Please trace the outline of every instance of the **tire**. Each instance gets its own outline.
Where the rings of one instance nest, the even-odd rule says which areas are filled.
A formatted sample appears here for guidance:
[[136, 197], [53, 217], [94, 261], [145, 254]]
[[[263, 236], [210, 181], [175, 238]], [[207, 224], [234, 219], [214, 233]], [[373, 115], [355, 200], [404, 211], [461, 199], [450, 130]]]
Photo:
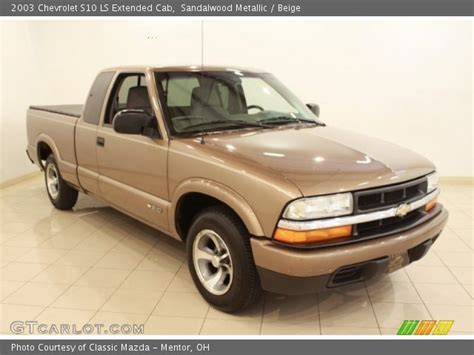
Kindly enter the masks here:
[[[205, 300], [216, 308], [229, 313], [240, 311], [257, 302], [261, 296], [262, 292], [250, 245], [248, 232], [240, 220], [230, 211], [221, 207], [210, 207], [201, 212], [193, 221], [187, 236], [187, 251], [188, 265], [195, 285]], [[221, 279], [213, 286], [212, 280]], [[223, 257], [227, 250], [229, 257]], [[218, 255], [222, 257], [218, 265]], [[211, 255], [212, 261], [207, 259]], [[222, 274], [218, 273], [222, 269]], [[218, 275], [222, 275], [219, 279]]]
[[60, 174], [59, 169], [54, 157], [51, 153], [46, 160], [44, 169], [45, 175], [45, 180], [46, 190], [49, 198], [51, 202], [57, 209], [64, 210], [69, 210], [73, 208], [77, 201], [78, 197], [78, 191], [68, 185], [62, 178]]

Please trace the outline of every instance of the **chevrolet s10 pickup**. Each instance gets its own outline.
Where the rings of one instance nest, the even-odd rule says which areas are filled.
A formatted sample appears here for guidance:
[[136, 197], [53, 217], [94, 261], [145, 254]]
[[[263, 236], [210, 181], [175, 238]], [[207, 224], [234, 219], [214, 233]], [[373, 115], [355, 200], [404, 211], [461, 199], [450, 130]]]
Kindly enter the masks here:
[[28, 157], [44, 171], [46, 190], [52, 204], [60, 210], [73, 209], [79, 192], [90, 195], [186, 244], [189, 268], [196, 287], [207, 301], [221, 310], [234, 313], [257, 301], [263, 290], [284, 294], [311, 293], [386, 275], [423, 257], [442, 232], [449, 214], [438, 201], [438, 174], [430, 161], [402, 147], [345, 130], [326, 126], [319, 118], [319, 107], [314, 104], [304, 104], [270, 73], [237, 68], [191, 66], [187, 67], [122, 67], [103, 70], [95, 80], [84, 105], [31, 106], [27, 112]]

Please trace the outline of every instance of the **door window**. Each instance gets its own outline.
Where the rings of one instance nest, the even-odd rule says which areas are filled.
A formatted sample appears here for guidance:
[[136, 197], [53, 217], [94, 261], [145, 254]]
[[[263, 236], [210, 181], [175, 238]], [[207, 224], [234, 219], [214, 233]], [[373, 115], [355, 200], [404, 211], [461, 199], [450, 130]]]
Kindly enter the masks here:
[[145, 111], [151, 115], [152, 111], [147, 88], [145, 76], [144, 74], [139, 74], [136, 73], [132, 74], [121, 74], [117, 79], [112, 93], [109, 99], [106, 115], [104, 119], [104, 125], [111, 125], [114, 117], [119, 111], [126, 109], [140, 109]]

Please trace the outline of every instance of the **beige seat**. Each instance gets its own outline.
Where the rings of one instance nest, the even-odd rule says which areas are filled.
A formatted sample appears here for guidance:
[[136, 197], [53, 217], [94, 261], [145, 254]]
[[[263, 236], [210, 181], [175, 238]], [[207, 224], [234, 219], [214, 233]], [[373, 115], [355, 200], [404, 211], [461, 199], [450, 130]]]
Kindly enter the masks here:
[[145, 110], [149, 115], [152, 111], [147, 89], [147, 87], [143, 86], [136, 86], [130, 88], [128, 92], [126, 108], [129, 109], [138, 109]]
[[228, 116], [228, 112], [223, 108], [216, 91], [210, 92], [208, 88], [204, 87], [197, 87], [192, 90], [191, 103], [191, 109], [194, 116], [202, 116], [206, 117], [209, 116], [217, 118], [224, 119]]

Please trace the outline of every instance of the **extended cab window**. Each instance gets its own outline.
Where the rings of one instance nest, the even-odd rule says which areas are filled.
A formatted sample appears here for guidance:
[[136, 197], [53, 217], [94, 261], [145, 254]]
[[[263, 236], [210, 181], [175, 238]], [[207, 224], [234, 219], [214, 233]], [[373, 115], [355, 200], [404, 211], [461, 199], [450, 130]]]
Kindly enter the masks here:
[[115, 73], [113, 72], [104, 72], [99, 74], [93, 84], [88, 97], [86, 101], [85, 108], [83, 114], [83, 118], [85, 122], [97, 125], [99, 122], [102, 109], [106, 93], [110, 85], [112, 80]]
[[146, 81], [144, 74], [122, 74], [117, 79], [108, 103], [106, 115], [104, 120], [104, 124], [111, 125], [114, 117], [119, 111], [126, 109], [140, 109], [145, 111], [149, 114], [152, 115], [151, 105], [149, 99]]

